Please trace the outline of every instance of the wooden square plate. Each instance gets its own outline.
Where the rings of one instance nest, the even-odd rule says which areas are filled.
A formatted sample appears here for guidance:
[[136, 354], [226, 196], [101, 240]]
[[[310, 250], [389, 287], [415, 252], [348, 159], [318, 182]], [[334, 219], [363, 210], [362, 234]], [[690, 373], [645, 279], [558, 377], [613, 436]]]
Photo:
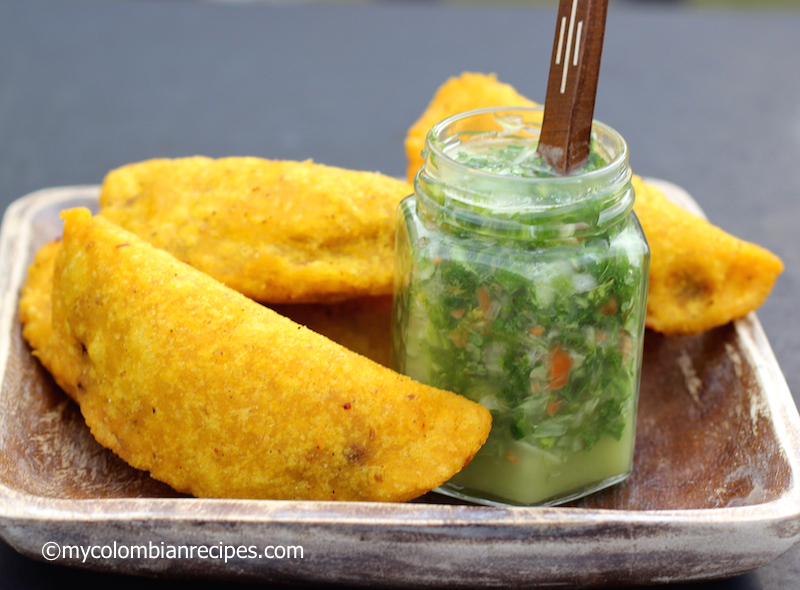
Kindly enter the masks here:
[[[129, 466], [94, 441], [79, 412], [36, 361], [23, 339], [17, 309], [19, 290], [35, 250], [61, 233], [60, 210], [73, 206], [97, 207], [98, 187], [67, 187], [43, 190], [16, 201], [5, 214], [0, 239], [0, 535], [20, 552], [40, 561], [56, 555], [59, 564], [119, 573], [261, 581], [307, 582], [408, 587], [583, 587], [699, 580], [734, 575], [762, 566], [789, 549], [800, 539], [800, 420], [788, 388], [755, 314], [695, 337], [666, 338], [652, 331], [646, 334], [634, 471], [628, 481], [565, 507], [501, 508], [454, 504], [434, 493], [407, 504], [352, 503], [198, 499], [183, 496]], [[697, 209], [689, 197], [676, 186], [653, 180], [683, 205]], [[65, 548], [98, 548], [88, 558]], [[276, 558], [278, 548], [300, 547], [283, 559]], [[176, 553], [174, 548], [202, 546], [206, 551]], [[228, 547], [246, 548], [229, 557]], [[133, 547], [148, 548], [135, 559]]]

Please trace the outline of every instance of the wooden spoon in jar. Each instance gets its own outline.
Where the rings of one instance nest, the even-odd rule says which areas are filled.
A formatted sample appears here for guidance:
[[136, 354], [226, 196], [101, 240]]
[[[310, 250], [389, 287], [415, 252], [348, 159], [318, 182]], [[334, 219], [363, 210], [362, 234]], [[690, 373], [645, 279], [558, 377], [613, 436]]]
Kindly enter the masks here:
[[559, 174], [566, 174], [576, 169], [586, 162], [588, 156], [592, 123], [605, 26], [608, 0], [560, 0], [541, 133], [537, 151]]

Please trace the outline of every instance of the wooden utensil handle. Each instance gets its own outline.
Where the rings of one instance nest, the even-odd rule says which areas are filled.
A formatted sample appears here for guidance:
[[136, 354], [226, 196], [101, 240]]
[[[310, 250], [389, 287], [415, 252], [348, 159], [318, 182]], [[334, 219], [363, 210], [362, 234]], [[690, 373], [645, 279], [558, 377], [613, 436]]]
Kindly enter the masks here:
[[538, 150], [545, 160], [563, 174], [570, 172], [585, 162], [589, 152], [589, 144], [604, 34], [608, 0], [560, 0], [545, 106], [542, 131]]

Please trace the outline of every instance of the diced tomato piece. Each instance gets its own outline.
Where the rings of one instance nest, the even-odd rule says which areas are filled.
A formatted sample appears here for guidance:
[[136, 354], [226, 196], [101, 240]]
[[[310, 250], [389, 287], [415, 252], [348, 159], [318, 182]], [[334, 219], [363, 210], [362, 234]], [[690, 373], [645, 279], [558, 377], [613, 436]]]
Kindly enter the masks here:
[[551, 389], [559, 389], [565, 386], [568, 380], [569, 374], [572, 367], [572, 359], [568, 353], [563, 350], [560, 346], [558, 346], [551, 352], [550, 365], [550, 375], [551, 381], [550, 385]]

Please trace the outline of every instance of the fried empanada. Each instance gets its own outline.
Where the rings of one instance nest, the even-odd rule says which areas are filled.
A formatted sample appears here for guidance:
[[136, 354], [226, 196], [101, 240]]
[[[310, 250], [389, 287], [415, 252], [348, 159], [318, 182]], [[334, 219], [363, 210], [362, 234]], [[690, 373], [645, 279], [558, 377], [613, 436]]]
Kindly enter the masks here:
[[[489, 433], [491, 418], [487, 409], [460, 396], [417, 383], [346, 349], [238, 293], [85, 209], [64, 211], [65, 226], [62, 244], [43, 249], [31, 269], [20, 305], [31, 342], [46, 367], [54, 372], [57, 381], [77, 402], [95, 438], [131, 464], [180, 491], [204, 497], [272, 498], [276, 499], [401, 501], [414, 498], [446, 481], [472, 458]], [[51, 248], [57, 248], [52, 278], [52, 332], [46, 331], [46, 284]]]
[[399, 201], [413, 191], [407, 183], [375, 173], [361, 172], [321, 165], [312, 162], [276, 161], [245, 157], [217, 159], [194, 157], [171, 160], [157, 159], [128, 165], [109, 172], [101, 186], [100, 215], [251, 298], [266, 303], [315, 303], [340, 301], [356, 297], [392, 295], [392, 286], [395, 213]]
[[745, 315], [758, 307], [764, 302], [783, 267], [779, 258], [764, 248], [736, 238], [668, 200], [658, 188], [634, 175], [633, 180], [636, 196], [635, 210], [649, 242], [651, 254], [646, 323], [648, 327], [668, 335], [696, 334], [718, 326]]

